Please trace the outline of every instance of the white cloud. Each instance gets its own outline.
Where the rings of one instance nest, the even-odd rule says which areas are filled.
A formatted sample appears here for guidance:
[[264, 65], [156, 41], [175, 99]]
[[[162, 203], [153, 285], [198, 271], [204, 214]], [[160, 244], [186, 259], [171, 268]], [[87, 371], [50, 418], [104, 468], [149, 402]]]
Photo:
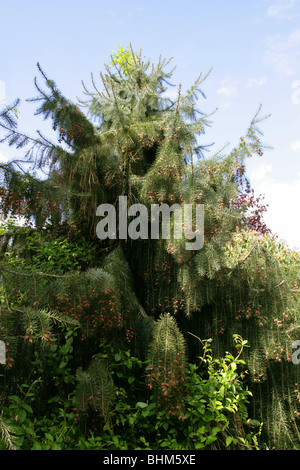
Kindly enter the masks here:
[[3, 163], [8, 161], [8, 158], [6, 157], [5, 156], [0, 150], [0, 162], [1, 162]]
[[5, 100], [6, 96], [6, 91], [5, 82], [2, 80], [0, 80], [0, 102]]
[[263, 164], [259, 166], [258, 166], [254, 169], [252, 171], [250, 175], [250, 180], [258, 181], [262, 181], [267, 174], [272, 172], [272, 167], [271, 165]]
[[236, 95], [237, 94], [237, 90], [236, 87], [232, 86], [223, 86], [217, 90], [217, 93], [226, 98], [228, 98]]
[[267, 211], [264, 215], [264, 219], [267, 225], [278, 238], [284, 240], [292, 248], [296, 248], [300, 249], [300, 219], [297, 206], [300, 199], [300, 172], [292, 183], [281, 183], [270, 178], [258, 181], [253, 183], [256, 195], [262, 194], [265, 196], [264, 203], [268, 205]]
[[236, 78], [229, 76], [222, 78], [220, 89], [217, 89], [217, 93], [221, 95], [222, 97], [226, 98], [230, 98], [237, 95], [237, 86], [239, 82]]
[[276, 19], [290, 18], [290, 10], [295, 6], [296, 2], [296, 0], [275, 0], [270, 6], [267, 11], [267, 15], [270, 17], [278, 18]]
[[300, 29], [296, 29], [294, 32], [289, 35], [288, 42], [288, 47], [291, 47], [298, 46], [300, 42]]
[[267, 38], [267, 46], [264, 58], [266, 64], [272, 66], [277, 72], [281, 76], [290, 76], [294, 75], [299, 65], [300, 49], [300, 29], [295, 29], [287, 38], [283, 39], [279, 36], [274, 36]]
[[291, 148], [293, 151], [298, 153], [299, 152], [300, 154], [300, 141], [296, 141], [291, 144]]
[[236, 78], [231, 76], [226, 76], [228, 77], [224, 77], [221, 81], [220, 86], [216, 91], [218, 95], [222, 98], [222, 103], [221, 101], [220, 105], [225, 108], [229, 108], [232, 104], [233, 100], [238, 94], [238, 88], [239, 82]]
[[178, 99], [179, 89], [176, 87], [169, 87], [163, 94], [163, 96], [172, 100], [176, 100]]
[[245, 86], [248, 88], [258, 87], [264, 85], [266, 83], [267, 79], [265, 76], [261, 78], [261, 79], [249, 78], [246, 83]]

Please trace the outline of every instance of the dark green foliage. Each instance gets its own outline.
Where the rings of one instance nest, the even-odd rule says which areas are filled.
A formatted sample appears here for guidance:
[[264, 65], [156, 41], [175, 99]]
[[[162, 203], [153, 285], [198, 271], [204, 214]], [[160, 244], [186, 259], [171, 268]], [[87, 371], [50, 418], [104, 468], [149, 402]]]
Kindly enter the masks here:
[[109, 412], [115, 397], [115, 393], [113, 381], [110, 375], [108, 368], [109, 367], [107, 359], [96, 358], [90, 365], [86, 371], [78, 371], [77, 376], [79, 383], [77, 387], [75, 401], [76, 399], [77, 408], [81, 411], [85, 411], [91, 408], [98, 411], [105, 416]]

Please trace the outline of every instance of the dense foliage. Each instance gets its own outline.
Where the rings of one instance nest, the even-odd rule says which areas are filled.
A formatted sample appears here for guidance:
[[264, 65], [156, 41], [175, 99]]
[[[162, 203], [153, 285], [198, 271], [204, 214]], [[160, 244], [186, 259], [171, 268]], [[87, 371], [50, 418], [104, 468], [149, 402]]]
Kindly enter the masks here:
[[[101, 74], [102, 92], [92, 76], [92, 92], [84, 85], [86, 100], [74, 103], [64, 97], [52, 80], [38, 67], [46, 86], [46, 91], [35, 81], [38, 92], [38, 114], [50, 119], [59, 139], [54, 143], [38, 132], [35, 137], [25, 135], [18, 130], [15, 112], [19, 101], [1, 111], [2, 141], [23, 150], [25, 159], [34, 169], [29, 171], [16, 162], [0, 164], [1, 177], [0, 284], [0, 339], [5, 346], [5, 363], [0, 365], [1, 445], [5, 448], [30, 449], [219, 449], [299, 448], [299, 368], [291, 359], [293, 341], [297, 340], [299, 308], [298, 288], [299, 254], [278, 242], [265, 226], [262, 216], [265, 209], [254, 195], [246, 173], [246, 158], [262, 157], [263, 149], [258, 123], [262, 120], [259, 109], [238, 146], [227, 155], [219, 154], [207, 157], [201, 139], [209, 122], [208, 117], [196, 107], [203, 76], [184, 94], [180, 85], [174, 101], [166, 94], [173, 71], [167, 71], [170, 62], [162, 59], [155, 66], [143, 61], [140, 54], [121, 48]], [[150, 209], [151, 204], [204, 204], [204, 246], [199, 250], [186, 250], [187, 236], [196, 226], [185, 226], [185, 236], [178, 240], [171, 231], [168, 239], [97, 237], [97, 206], [110, 203], [118, 210], [119, 196], [126, 196], [128, 205], [139, 203]]]

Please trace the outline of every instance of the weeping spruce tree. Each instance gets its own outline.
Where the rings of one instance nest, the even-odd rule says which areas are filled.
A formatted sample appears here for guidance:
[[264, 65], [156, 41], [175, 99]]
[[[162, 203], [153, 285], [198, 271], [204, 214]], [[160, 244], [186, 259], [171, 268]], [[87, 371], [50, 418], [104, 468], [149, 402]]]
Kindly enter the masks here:
[[[93, 410], [101, 415], [106, 427], [112, 429], [113, 412], [120, 397], [117, 392], [119, 375], [113, 374], [114, 364], [125, 353], [146, 364], [145, 370], [136, 372], [141, 384], [138, 392], [142, 398], [155, 396], [156, 407], [182, 419], [188, 408], [188, 365], [205, 356], [205, 340], [211, 339], [211, 356], [220, 358], [232, 350], [234, 334], [249, 342], [243, 356], [248, 373], [246, 385], [252, 393], [248, 415], [263, 423], [263, 439], [267, 446], [282, 449], [299, 448], [299, 367], [292, 359], [292, 344], [299, 336], [299, 309], [297, 276], [299, 271], [299, 254], [278, 243], [264, 225], [261, 216], [263, 208], [256, 204], [245, 170], [247, 158], [260, 158], [264, 149], [258, 125], [262, 119], [259, 109], [237, 147], [228, 154], [207, 155], [202, 140], [210, 118], [198, 109], [197, 102], [204, 77], [200, 76], [186, 93], [179, 87], [175, 100], [167, 96], [173, 71], [169, 61], [160, 59], [156, 65], [143, 61], [141, 54], [120, 48], [97, 82], [92, 75], [90, 87], [83, 83], [85, 99], [74, 103], [65, 98], [52, 80], [38, 67], [44, 86], [35, 80], [38, 96], [32, 100], [38, 104], [36, 114], [51, 120], [58, 137], [54, 143], [39, 132], [34, 137], [19, 132], [14, 112], [19, 102], [5, 108], [1, 114], [2, 141], [24, 151], [24, 166], [19, 162], [1, 163], [1, 210], [3, 222], [1, 232], [1, 296], [0, 339], [6, 346], [6, 358], [1, 377], [1, 402], [22, 383], [30, 383], [35, 377], [32, 363], [37, 360], [46, 365], [47, 350], [55, 344], [65, 348], [66, 331], [74, 331], [74, 346], [70, 368], [76, 380], [58, 388], [61, 394], [69, 392], [72, 383], [78, 412], [86, 415]], [[97, 233], [97, 206], [110, 203], [118, 212], [119, 196], [126, 196], [128, 207], [139, 202], [150, 211], [152, 204], [204, 205], [204, 246], [197, 250], [186, 250], [186, 236], [175, 238], [172, 218], [169, 238], [98, 238]], [[40, 391], [39, 411], [43, 412], [42, 402], [49, 400], [53, 380], [45, 369], [41, 374], [44, 385]], [[23, 222], [22, 227], [12, 221], [20, 216]], [[102, 355], [103, 344], [109, 346]]]

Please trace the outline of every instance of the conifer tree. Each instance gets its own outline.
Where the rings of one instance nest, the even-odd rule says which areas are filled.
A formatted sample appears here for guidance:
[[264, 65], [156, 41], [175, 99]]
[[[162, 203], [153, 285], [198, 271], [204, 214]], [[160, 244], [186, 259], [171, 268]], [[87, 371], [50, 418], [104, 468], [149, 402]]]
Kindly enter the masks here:
[[[87, 404], [107, 414], [112, 403], [114, 384], [109, 368], [109, 359], [98, 359], [99, 345], [104, 341], [123, 350], [129, 347], [134, 354], [150, 361], [145, 388], [156, 393], [163, 406], [181, 410], [186, 392], [184, 378], [187, 362], [202, 353], [200, 343], [193, 337], [212, 338], [214, 354], [223, 355], [230, 347], [233, 334], [238, 334], [249, 341], [246, 364], [250, 371], [249, 384], [253, 393], [253, 414], [265, 423], [265, 438], [269, 445], [279, 448], [296, 448], [298, 440], [298, 398], [293, 391], [298, 379], [297, 367], [291, 362], [291, 342], [297, 338], [299, 306], [296, 275], [299, 269], [299, 255], [276, 242], [260, 219], [261, 207], [251, 216], [249, 212], [255, 201], [245, 168], [247, 158], [261, 157], [264, 148], [258, 126], [262, 119], [260, 107], [239, 145], [227, 155], [220, 153], [207, 157], [202, 139], [211, 118], [197, 108], [198, 96], [205, 96], [200, 87], [206, 76], [200, 76], [186, 93], [179, 85], [176, 99], [169, 98], [167, 92], [173, 72], [169, 61], [160, 59], [156, 65], [143, 61], [141, 52], [121, 48], [111, 59], [97, 83], [93, 75], [90, 89], [84, 84], [85, 99], [74, 103], [64, 97], [53, 80], [38, 66], [45, 89], [35, 80], [38, 96], [31, 101], [38, 102], [37, 114], [51, 120], [58, 142], [52, 142], [39, 132], [34, 137], [19, 132], [13, 111], [18, 103], [6, 108], [0, 115], [3, 142], [24, 150], [26, 162], [47, 174], [43, 179], [14, 162], [1, 165], [1, 211], [4, 217], [22, 217], [25, 221], [22, 227], [14, 223], [3, 225], [1, 233], [1, 298], [0, 337], [7, 345], [7, 372], [20, 381], [30, 376], [30, 361], [23, 363], [20, 358], [53, 343], [53, 337], [63, 338], [63, 325], [71, 325], [79, 331], [74, 367], [78, 372], [78, 409], [86, 410]], [[152, 204], [204, 204], [204, 246], [199, 250], [186, 250], [186, 238], [176, 239], [172, 230], [168, 239], [130, 239], [108, 238], [101, 241], [97, 236], [97, 206], [110, 203], [118, 210], [119, 196], [126, 196], [128, 205], [140, 203], [150, 210]]]

